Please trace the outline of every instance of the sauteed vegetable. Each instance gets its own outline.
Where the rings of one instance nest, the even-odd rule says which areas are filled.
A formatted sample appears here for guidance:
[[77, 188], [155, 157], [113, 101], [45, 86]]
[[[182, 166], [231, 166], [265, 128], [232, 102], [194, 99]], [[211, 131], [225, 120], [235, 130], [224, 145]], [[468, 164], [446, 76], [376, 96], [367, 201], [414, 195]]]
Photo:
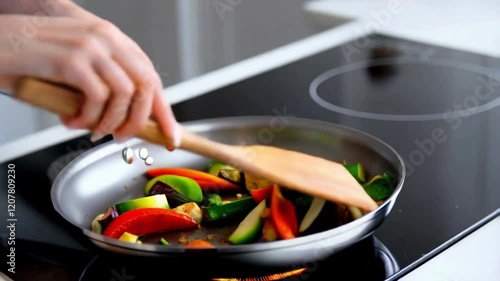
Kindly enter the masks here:
[[[181, 244], [187, 247], [213, 247], [217, 245], [235, 245], [280, 240], [291, 239], [347, 223], [365, 215], [360, 209], [331, 202], [279, 186], [264, 179], [258, 179], [227, 164], [212, 161], [204, 171], [187, 168], [168, 167], [152, 168], [146, 172], [147, 181], [143, 191], [145, 196], [121, 202], [117, 202], [95, 217], [91, 225], [92, 230], [105, 236], [131, 243], [154, 243], [166, 246]], [[346, 168], [374, 200], [381, 204], [391, 195], [394, 189], [394, 178], [388, 172], [375, 175], [366, 175], [361, 163], [343, 164]]]

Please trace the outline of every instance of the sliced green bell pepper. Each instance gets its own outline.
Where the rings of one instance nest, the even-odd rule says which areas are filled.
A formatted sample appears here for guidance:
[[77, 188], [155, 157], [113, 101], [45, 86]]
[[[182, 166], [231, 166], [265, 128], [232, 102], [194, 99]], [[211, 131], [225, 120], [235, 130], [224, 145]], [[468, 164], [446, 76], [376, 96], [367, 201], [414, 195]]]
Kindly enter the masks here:
[[362, 185], [367, 193], [373, 200], [378, 201], [387, 199], [393, 192], [392, 183], [393, 183], [393, 179], [388, 173], [384, 173], [379, 175], [374, 176], [370, 181]]
[[219, 221], [219, 220], [232, 218], [241, 215], [245, 215], [253, 209], [256, 205], [256, 204], [253, 198], [249, 196], [232, 201], [231, 202], [220, 205], [204, 207], [202, 209], [204, 213], [204, 217], [205, 221], [210, 222]]
[[362, 165], [359, 163], [355, 163], [357, 164], [353, 164], [345, 165], [345, 167], [351, 174], [359, 183], [363, 183], [367, 181], [366, 180], [365, 172]]

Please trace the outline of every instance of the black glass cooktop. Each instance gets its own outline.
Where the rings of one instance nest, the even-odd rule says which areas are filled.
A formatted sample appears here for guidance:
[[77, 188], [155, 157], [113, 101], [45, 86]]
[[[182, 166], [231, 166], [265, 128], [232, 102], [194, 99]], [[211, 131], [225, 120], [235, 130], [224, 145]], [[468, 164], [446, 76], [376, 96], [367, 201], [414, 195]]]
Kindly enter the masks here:
[[376, 232], [377, 237], [391, 250], [402, 267], [407, 266], [500, 207], [500, 173], [496, 172], [500, 164], [500, 123], [500, 59], [481, 55], [382, 36], [373, 36], [360, 39], [242, 81], [175, 106], [176, 111], [183, 121], [223, 116], [258, 115], [275, 115], [282, 119], [290, 116], [328, 121], [356, 128], [378, 137], [393, 147], [405, 161], [407, 168], [407, 178], [392, 212]]
[[[337, 123], [359, 129], [378, 137], [393, 147], [405, 161], [408, 170], [405, 184], [390, 214], [371, 238], [349, 252], [359, 254], [359, 248], [379, 249], [363, 255], [375, 274], [363, 280], [381, 280], [399, 269], [405, 268], [500, 207], [500, 174], [494, 171], [500, 165], [499, 148], [500, 133], [498, 129], [500, 94], [500, 59], [382, 36], [374, 36], [357, 40], [214, 91], [174, 106], [177, 117], [182, 121], [228, 116], [257, 115], [275, 115], [284, 120], [289, 116], [322, 120]], [[78, 154], [98, 144], [89, 144], [86, 137], [66, 142], [0, 165], [0, 172], [7, 175], [7, 164], [16, 164], [16, 240], [18, 252], [18, 271], [15, 280], [31, 280], [29, 276], [39, 276], [39, 280], [75, 280], [107, 270], [113, 265], [130, 264], [117, 259], [108, 264], [84, 238], [78, 230], [69, 225], [53, 210], [50, 200], [50, 184], [59, 170]], [[9, 233], [6, 228], [1, 228], [2, 252], [8, 249]], [[2, 181], [1, 198], [7, 198], [7, 189]], [[127, 266], [138, 276], [142, 275], [134, 266]], [[7, 221], [7, 211], [0, 214], [1, 221]], [[392, 271], [386, 268], [387, 264], [395, 266]], [[6, 263], [2, 262], [1, 270], [5, 271]], [[336, 271], [327, 266], [321, 270]]]

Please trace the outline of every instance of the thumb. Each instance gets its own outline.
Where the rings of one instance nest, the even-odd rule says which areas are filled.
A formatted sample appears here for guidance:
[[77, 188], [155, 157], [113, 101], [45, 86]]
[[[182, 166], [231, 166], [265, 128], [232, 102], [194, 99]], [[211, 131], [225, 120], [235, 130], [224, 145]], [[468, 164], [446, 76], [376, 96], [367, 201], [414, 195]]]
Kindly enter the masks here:
[[1, 77], [0, 75], [0, 91], [6, 92], [10, 94], [11, 93], [14, 91], [16, 83], [19, 81], [19, 77], [13, 76], [6, 76], [2, 75]]

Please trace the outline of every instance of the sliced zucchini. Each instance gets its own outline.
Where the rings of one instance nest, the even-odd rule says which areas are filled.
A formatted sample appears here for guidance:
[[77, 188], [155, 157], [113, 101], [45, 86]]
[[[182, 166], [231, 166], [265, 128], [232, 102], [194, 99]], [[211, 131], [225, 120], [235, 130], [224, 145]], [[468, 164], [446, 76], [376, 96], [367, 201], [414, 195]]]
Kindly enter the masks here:
[[161, 208], [170, 209], [166, 196], [163, 194], [156, 194], [158, 195], [153, 195], [145, 197], [138, 198], [122, 202], [115, 204], [116, 211], [121, 215], [122, 214], [133, 209], [144, 208]]
[[245, 244], [254, 241], [258, 237], [261, 232], [263, 224], [263, 220], [262, 215], [266, 207], [266, 200], [263, 200], [243, 219], [236, 229], [230, 236], [228, 239], [229, 243], [234, 245], [241, 244]]

